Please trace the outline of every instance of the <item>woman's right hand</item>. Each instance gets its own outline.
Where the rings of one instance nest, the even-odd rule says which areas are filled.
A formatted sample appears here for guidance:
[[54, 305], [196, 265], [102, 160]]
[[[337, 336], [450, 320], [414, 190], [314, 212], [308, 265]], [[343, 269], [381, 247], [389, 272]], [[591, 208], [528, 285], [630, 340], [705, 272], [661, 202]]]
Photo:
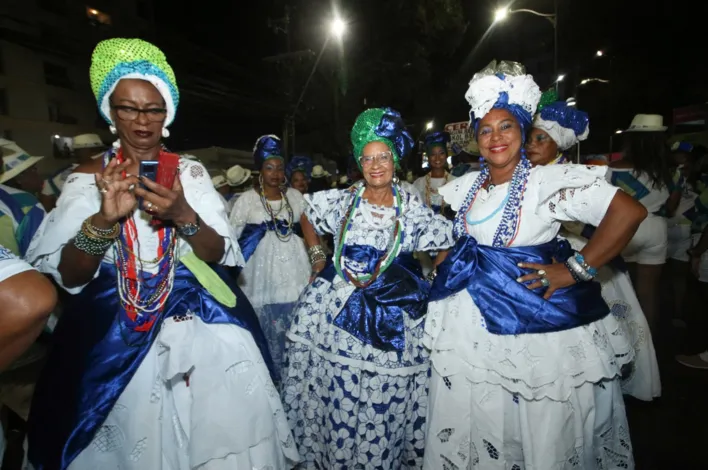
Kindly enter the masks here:
[[96, 184], [101, 196], [102, 201], [99, 215], [103, 220], [110, 227], [129, 214], [137, 207], [137, 199], [133, 191], [139, 183], [139, 181], [136, 176], [130, 175], [123, 177], [123, 173], [132, 162], [128, 158], [124, 163], [118, 164], [117, 160], [113, 159], [108, 164], [102, 173], [95, 174]]

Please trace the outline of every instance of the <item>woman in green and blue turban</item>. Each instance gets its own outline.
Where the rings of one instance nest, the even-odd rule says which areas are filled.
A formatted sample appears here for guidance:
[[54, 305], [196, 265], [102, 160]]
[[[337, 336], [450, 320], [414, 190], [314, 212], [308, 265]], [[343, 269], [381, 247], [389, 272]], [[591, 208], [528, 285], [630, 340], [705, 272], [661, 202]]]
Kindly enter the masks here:
[[[161, 50], [142, 40], [117, 38], [100, 42], [93, 53], [90, 75], [99, 110], [120, 140], [102, 158], [80, 165], [68, 179], [50, 219], [41, 227], [29, 248], [27, 258], [72, 295], [54, 333], [55, 346], [37, 386], [29, 422], [29, 462], [35, 470], [86, 470], [117, 468], [137, 470], [210, 468], [214, 469], [291, 468], [298, 458], [269, 370], [270, 355], [253, 309], [244, 295], [219, 265], [242, 265], [244, 260], [220, 199], [205, 168], [198, 162], [167, 153], [160, 144], [176, 114], [179, 96], [174, 74]], [[161, 184], [141, 176], [149, 168]]]
[[[370, 109], [359, 115], [351, 134], [354, 157], [365, 178], [348, 189], [324, 191], [305, 196], [307, 206], [301, 220], [312, 264], [312, 282], [300, 297], [288, 335], [283, 391], [286, 409], [305, 468], [355, 468], [360, 464], [382, 469], [421, 468], [423, 455], [428, 371], [428, 354], [422, 344], [429, 283], [423, 279], [419, 264], [413, 258], [413, 252], [445, 250], [452, 243], [451, 224], [400, 187], [393, 174], [413, 147], [413, 140], [406, 129], [399, 113], [390, 109]], [[318, 236], [333, 234], [335, 247], [332, 261], [327, 261]]]

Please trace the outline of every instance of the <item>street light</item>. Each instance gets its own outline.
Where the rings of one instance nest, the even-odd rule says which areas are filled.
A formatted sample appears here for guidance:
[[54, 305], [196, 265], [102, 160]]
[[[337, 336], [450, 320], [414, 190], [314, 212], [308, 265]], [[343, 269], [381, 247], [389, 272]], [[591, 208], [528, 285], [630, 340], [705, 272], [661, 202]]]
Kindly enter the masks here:
[[433, 121], [429, 121], [426, 125], [426, 130], [432, 130], [434, 126], [434, 122]]
[[[558, 27], [557, 29], [558, 0], [554, 0], [554, 14], [546, 14], [528, 9], [521, 9], [511, 10], [508, 6], [499, 8], [495, 11], [494, 20], [495, 24], [503, 21], [510, 15], [516, 13], [527, 13], [547, 19], [552, 25], [554, 29], [554, 73], [558, 73]], [[557, 87], [555, 92], [558, 92]]]
[[596, 53], [596, 57], [602, 57], [604, 55], [604, 51], [600, 50], [599, 49]]
[[610, 81], [605, 79], [595, 78], [586, 78], [581, 80], [580, 85], [583, 85], [594, 82], [605, 83], [605, 84], [610, 83]]
[[619, 129], [615, 131], [615, 134], [621, 134], [624, 132], [620, 129]]
[[327, 35], [322, 48], [319, 54], [308, 78], [304, 85], [299, 98], [292, 112], [293, 119], [295, 117], [309, 85], [324, 53], [332, 37], [339, 39], [342, 37], [346, 29], [346, 24], [340, 17], [335, 17], [330, 24], [330, 34]]
[[337, 39], [341, 39], [345, 32], [346, 28], [346, 23], [342, 19], [337, 17], [332, 22], [330, 28], [332, 36], [336, 37]]
[[556, 82], [562, 82], [565, 78], [565, 74], [562, 74], [558, 75]]

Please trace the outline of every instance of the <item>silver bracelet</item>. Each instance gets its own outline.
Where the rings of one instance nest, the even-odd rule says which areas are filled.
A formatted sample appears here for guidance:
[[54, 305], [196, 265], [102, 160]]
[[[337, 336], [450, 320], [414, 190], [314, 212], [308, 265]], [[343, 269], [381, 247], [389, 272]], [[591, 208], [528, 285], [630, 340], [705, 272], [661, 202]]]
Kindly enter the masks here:
[[583, 281], [591, 281], [594, 277], [578, 262], [575, 256], [571, 256], [566, 262], [567, 266], [571, 268], [574, 273]]

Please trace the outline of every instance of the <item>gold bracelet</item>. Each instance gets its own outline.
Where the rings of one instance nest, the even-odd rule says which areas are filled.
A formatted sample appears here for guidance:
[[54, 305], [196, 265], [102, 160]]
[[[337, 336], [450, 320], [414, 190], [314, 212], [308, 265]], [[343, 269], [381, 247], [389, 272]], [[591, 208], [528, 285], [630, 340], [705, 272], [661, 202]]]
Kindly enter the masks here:
[[108, 229], [103, 229], [93, 226], [90, 221], [90, 217], [83, 222], [81, 230], [87, 237], [95, 239], [110, 240], [116, 239], [120, 233], [120, 224], [116, 223], [112, 228]]

